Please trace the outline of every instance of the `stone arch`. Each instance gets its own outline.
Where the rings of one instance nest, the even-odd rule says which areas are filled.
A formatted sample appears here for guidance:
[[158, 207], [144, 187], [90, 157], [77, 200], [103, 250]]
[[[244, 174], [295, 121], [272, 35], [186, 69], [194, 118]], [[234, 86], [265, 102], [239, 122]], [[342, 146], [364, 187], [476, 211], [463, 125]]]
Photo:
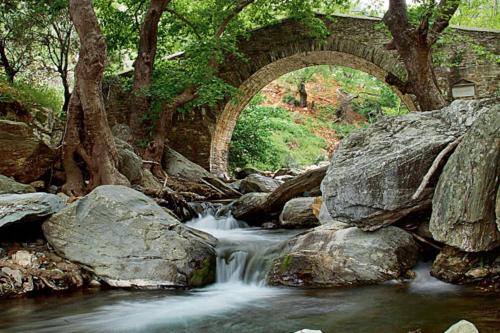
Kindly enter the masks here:
[[[218, 175], [227, 174], [229, 148], [233, 132], [240, 114], [249, 102], [260, 90], [273, 81], [283, 75], [304, 68], [319, 65], [339, 65], [363, 71], [372, 75], [383, 82], [389, 73], [401, 77], [405, 74], [397, 60], [386, 52], [361, 45], [353, 48], [351, 43], [340, 43], [344, 47], [339, 47], [339, 43], [333, 43], [330, 45], [336, 45], [335, 50], [315, 50], [303, 52], [295, 52], [288, 56], [284, 53], [280, 53], [282, 57], [274, 60], [268, 58], [268, 62], [243, 81], [239, 86], [240, 93], [238, 97], [226, 103], [222, 111], [217, 117], [214, 133], [211, 141], [210, 154], [210, 171]], [[392, 85], [391, 87], [410, 110], [416, 110], [416, 107], [409, 95], [404, 95]], [[337, 50], [343, 48], [348, 50], [342, 52]]]

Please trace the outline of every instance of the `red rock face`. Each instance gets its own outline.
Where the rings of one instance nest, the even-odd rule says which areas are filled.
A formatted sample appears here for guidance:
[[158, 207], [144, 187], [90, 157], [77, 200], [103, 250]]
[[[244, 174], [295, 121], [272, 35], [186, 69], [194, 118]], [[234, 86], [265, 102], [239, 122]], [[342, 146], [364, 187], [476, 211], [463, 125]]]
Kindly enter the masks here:
[[36, 180], [43, 176], [52, 164], [56, 156], [55, 150], [48, 145], [41, 139], [37, 135], [30, 126], [25, 123], [17, 122], [6, 120], [0, 120], [0, 173], [6, 176], [13, 177], [18, 181], [28, 183]]

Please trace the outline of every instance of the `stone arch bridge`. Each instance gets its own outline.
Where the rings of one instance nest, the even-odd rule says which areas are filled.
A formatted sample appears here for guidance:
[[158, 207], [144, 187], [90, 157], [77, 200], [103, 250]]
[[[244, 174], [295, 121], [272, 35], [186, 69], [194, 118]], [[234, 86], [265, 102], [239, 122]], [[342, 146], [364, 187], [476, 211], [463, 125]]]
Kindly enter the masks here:
[[[240, 90], [241, 94], [235, 99], [225, 101], [215, 108], [203, 108], [188, 114], [179, 114], [175, 117], [172, 130], [169, 136], [169, 145], [190, 159], [218, 175], [227, 172], [228, 154], [232, 133], [240, 114], [252, 97], [268, 84], [284, 74], [310, 66], [327, 64], [345, 66], [366, 72], [383, 81], [389, 73], [404, 79], [406, 72], [395, 51], [388, 51], [385, 46], [390, 40], [388, 33], [380, 19], [338, 15], [332, 20], [322, 17], [330, 33], [326, 40], [313, 39], [301, 23], [293, 20], [284, 20], [279, 23], [253, 31], [250, 36], [241, 40], [238, 45], [246, 60], [230, 55], [221, 66], [220, 77]], [[475, 83], [475, 97], [491, 97], [499, 94], [500, 73], [498, 59], [500, 44], [500, 31], [483, 30], [452, 27], [451, 32], [453, 43], [438, 46], [434, 53], [436, 57], [447, 59], [453, 63], [436, 66], [435, 71], [441, 89], [451, 100], [451, 86], [461, 78]], [[417, 108], [410, 96], [401, 94], [396, 88], [392, 87], [406, 105], [413, 110]], [[496, 59], [487, 60], [478, 54], [485, 51]]]

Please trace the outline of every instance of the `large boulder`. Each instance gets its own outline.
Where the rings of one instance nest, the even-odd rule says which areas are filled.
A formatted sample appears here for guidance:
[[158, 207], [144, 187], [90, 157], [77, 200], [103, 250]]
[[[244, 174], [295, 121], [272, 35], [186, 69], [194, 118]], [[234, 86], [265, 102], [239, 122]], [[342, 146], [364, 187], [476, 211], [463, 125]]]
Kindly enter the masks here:
[[279, 187], [283, 182], [283, 181], [278, 180], [258, 174], [252, 174], [247, 177], [241, 181], [240, 187], [240, 191], [245, 194], [255, 192], [261, 192], [268, 193], [273, 191]]
[[188, 287], [205, 285], [214, 281], [215, 263], [214, 239], [208, 235], [186, 227], [160, 207], [151, 199], [139, 192], [124, 186], [108, 186], [100, 186], [83, 198], [71, 204], [45, 222], [42, 227], [48, 241], [60, 255], [72, 261], [82, 264], [111, 286], [120, 287]]
[[286, 203], [280, 215], [279, 219], [281, 227], [286, 228], [309, 228], [318, 226], [320, 224], [318, 218], [315, 214], [315, 207], [318, 203], [318, 198], [310, 197], [305, 197], [303, 198], [296, 198], [291, 200]]
[[260, 218], [253, 213], [256, 207], [263, 205], [268, 198], [269, 194], [265, 193], [249, 193], [242, 196], [236, 200], [229, 204], [221, 208], [217, 213], [218, 216], [225, 216], [230, 214], [237, 219], [246, 221], [252, 223], [257, 224], [261, 224], [267, 221]]
[[427, 187], [417, 199], [412, 198], [438, 154], [449, 144], [465, 133], [479, 116], [494, 107], [496, 100], [483, 100], [481, 101], [456, 101], [446, 108], [436, 111], [412, 113], [398, 117], [386, 117], [369, 127], [355, 132], [347, 139], [343, 141], [333, 157], [326, 176], [322, 183], [323, 199], [332, 218], [351, 224], [365, 230], [374, 230], [393, 223], [412, 212], [430, 208], [435, 182], [431, 179]]
[[475, 252], [492, 250], [500, 245], [500, 229], [496, 222], [497, 193], [500, 181], [500, 103], [487, 112], [483, 113], [464, 137], [445, 166], [437, 185], [433, 200], [430, 230], [434, 239], [465, 251]]
[[320, 287], [347, 286], [378, 283], [388, 280], [399, 278], [415, 265], [418, 257], [418, 246], [410, 234], [399, 228], [391, 226], [372, 232], [365, 232], [355, 227], [350, 227], [342, 223], [334, 223], [315, 228], [307, 233], [295, 237], [286, 244], [280, 256], [274, 260], [267, 278], [269, 283], [275, 285]]
[[115, 138], [115, 144], [117, 149], [119, 162], [118, 167], [119, 171], [129, 180], [131, 184], [140, 184], [142, 180], [143, 174], [142, 167], [143, 163], [141, 158], [135, 153], [133, 147], [121, 139]]
[[10, 177], [14, 177], [18, 181], [25, 183], [29, 183], [38, 179], [45, 174], [52, 164], [56, 156], [55, 150], [38, 135], [36, 131], [26, 123], [0, 119], [0, 156], [3, 156], [0, 160], [0, 174]]
[[182, 155], [174, 150], [166, 146], [164, 153], [163, 158], [163, 164], [165, 168], [166, 173], [171, 176], [187, 179], [191, 181], [196, 182], [200, 181], [203, 177], [215, 177], [206, 170], [200, 166], [192, 162]]
[[0, 195], [0, 228], [11, 224], [27, 222], [34, 222], [41, 221], [53, 214], [56, 213], [64, 207], [65, 201], [60, 197], [56, 195], [45, 193], [28, 193], [26, 194], [8, 194]]
[[456, 284], [480, 284], [485, 286], [494, 285], [500, 288], [500, 248], [493, 251], [485, 252], [465, 252], [450, 246], [445, 246], [436, 258], [432, 266], [431, 275], [446, 282]]
[[24, 184], [19, 183], [12, 179], [12, 178], [1, 175], [0, 176], [0, 194], [14, 194], [31, 193], [35, 192], [35, 190], [32, 186]]

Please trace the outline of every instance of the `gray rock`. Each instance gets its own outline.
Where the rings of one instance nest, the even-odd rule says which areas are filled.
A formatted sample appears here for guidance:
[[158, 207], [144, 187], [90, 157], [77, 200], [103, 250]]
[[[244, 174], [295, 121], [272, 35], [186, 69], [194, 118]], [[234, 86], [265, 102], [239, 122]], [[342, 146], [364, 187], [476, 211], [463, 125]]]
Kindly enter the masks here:
[[278, 176], [274, 177], [274, 179], [284, 182], [294, 179], [297, 176], [286, 175], [282, 175], [284, 176]]
[[433, 200], [430, 230], [435, 240], [459, 248], [464, 251], [475, 252], [492, 250], [500, 245], [500, 231], [496, 222], [496, 199], [500, 178], [500, 103], [480, 116], [458, 146], [446, 164], [437, 185]]
[[142, 171], [142, 177], [140, 185], [144, 188], [148, 189], [161, 190], [162, 190], [163, 186], [163, 185], [149, 170], [145, 169], [143, 170]]
[[200, 286], [213, 282], [215, 273], [215, 253], [213, 245], [217, 240], [206, 234], [186, 227], [166, 212], [151, 199], [139, 192], [124, 186], [100, 186], [83, 198], [71, 204], [45, 222], [42, 227], [48, 241], [61, 256], [84, 265], [109, 285], [117, 287], [183, 287]]
[[168, 175], [176, 177], [180, 177], [192, 181], [196, 182], [200, 181], [204, 177], [215, 177], [206, 170], [200, 166], [189, 160], [185, 157], [174, 150], [170, 148], [166, 148], [163, 158], [163, 164], [165, 167], [165, 171]]
[[430, 208], [434, 188], [428, 186], [419, 198], [412, 200], [413, 196], [437, 155], [449, 144], [465, 133], [479, 116], [495, 105], [495, 100], [483, 100], [481, 101], [455, 101], [450, 106], [437, 111], [411, 113], [400, 117], [386, 117], [368, 128], [355, 131], [350, 137], [343, 141], [333, 157], [326, 176], [322, 183], [323, 199], [332, 218], [357, 226], [365, 230], [374, 230], [393, 223], [412, 212]]
[[270, 177], [263, 176], [258, 174], [252, 174], [247, 177], [241, 181], [240, 187], [240, 191], [245, 194], [255, 192], [261, 192], [268, 193], [273, 191], [283, 183], [283, 181], [277, 180]]
[[248, 214], [255, 209], [255, 207], [263, 204], [269, 195], [270, 194], [264, 193], [249, 193], [242, 196], [230, 204], [225, 206], [218, 210], [217, 216], [225, 216], [230, 214], [237, 219], [242, 220], [249, 222], [260, 222], [257, 224], [261, 224], [267, 221], [262, 220], [251, 220], [254, 218], [253, 214]]
[[306, 197], [302, 198], [296, 198], [291, 200], [286, 203], [280, 215], [279, 219], [281, 227], [286, 228], [309, 228], [317, 226], [320, 224], [318, 218], [314, 212], [314, 208], [315, 202], [318, 206], [320, 201], [313, 197]]
[[32, 253], [28, 251], [24, 250], [20, 250], [22, 251], [18, 251], [12, 255], [12, 262], [15, 264], [25, 268], [38, 268], [39, 264], [37, 257]]
[[8, 194], [0, 195], [0, 227], [15, 223], [43, 221], [46, 218], [62, 209], [65, 203], [59, 196], [46, 193], [28, 193], [26, 194]]
[[479, 333], [478, 329], [475, 326], [475, 325], [470, 322], [466, 320], [461, 320], [453, 325], [447, 330], [443, 333]]
[[242, 180], [250, 175], [255, 174], [262, 174], [262, 171], [256, 169], [251, 167], [246, 167], [244, 168], [236, 168], [234, 171], [236, 179]]
[[23, 275], [21, 271], [20, 270], [12, 269], [8, 267], [3, 267], [2, 266], [1, 271], [10, 277], [14, 280], [16, 286], [22, 286], [23, 279]]
[[322, 202], [321, 205], [319, 214], [318, 219], [321, 225], [322, 224], [328, 224], [336, 222], [331, 216], [324, 202]]
[[118, 168], [120, 172], [129, 180], [131, 184], [140, 184], [143, 176], [142, 169], [143, 164], [141, 159], [134, 151], [133, 147], [121, 139], [115, 138], [115, 142], [118, 154], [119, 163]]
[[237, 191], [240, 191], [240, 188], [242, 180], [237, 180], [235, 181], [227, 184], [229, 187]]
[[11, 178], [1, 175], [0, 176], [0, 194], [14, 194], [31, 193], [35, 192], [35, 190], [32, 186], [24, 184], [19, 183], [14, 180]]
[[128, 142], [133, 142], [132, 140], [134, 139], [132, 133], [128, 125], [122, 124], [117, 124], [112, 127], [112, 133], [114, 137], [120, 139], [121, 141]]
[[272, 222], [265, 222], [267, 223], [263, 223], [261, 227], [264, 229], [277, 229], [278, 227], [278, 225]]
[[365, 232], [355, 227], [350, 227], [342, 223], [334, 223], [329, 225], [323, 225], [312, 230], [305, 234], [296, 236], [285, 245], [280, 257], [274, 260], [270, 272], [267, 277], [269, 283], [275, 285], [327, 287], [336, 286], [347, 286], [378, 283], [388, 280], [399, 278], [416, 264], [418, 253], [418, 246], [410, 234], [401, 229], [391, 226], [372, 232]]

